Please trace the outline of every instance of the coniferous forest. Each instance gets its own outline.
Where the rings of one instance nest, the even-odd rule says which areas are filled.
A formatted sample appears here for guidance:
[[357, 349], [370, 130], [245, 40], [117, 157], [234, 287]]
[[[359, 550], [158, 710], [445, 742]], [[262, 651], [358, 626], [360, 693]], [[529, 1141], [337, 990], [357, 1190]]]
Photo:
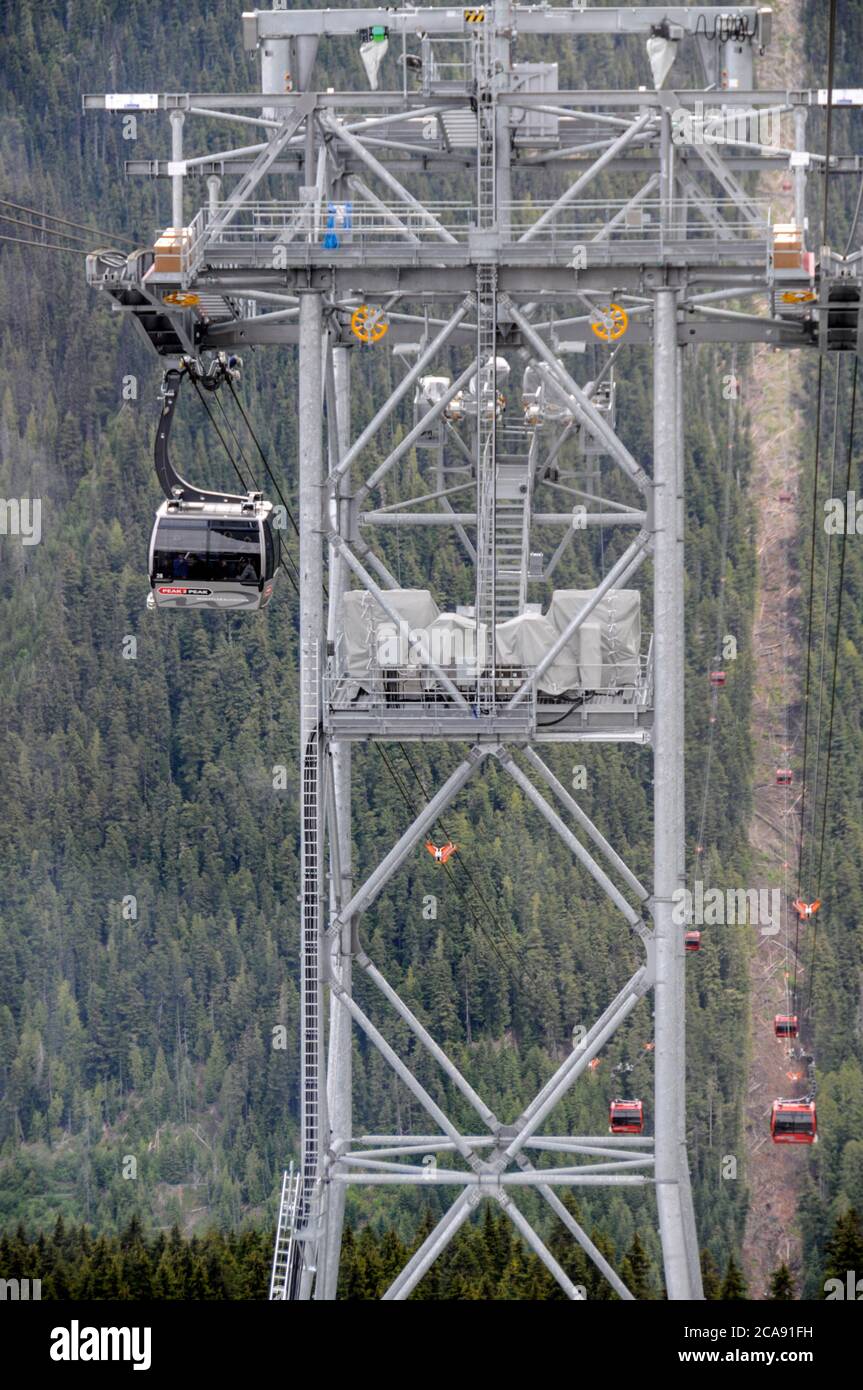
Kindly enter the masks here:
[[[144, 343], [85, 286], [83, 253], [0, 242], [0, 496], [42, 498], [41, 543], [0, 535], [0, 1278], [41, 1278], [44, 1299], [264, 1299], [282, 1170], [296, 1153], [298, 1102], [297, 610], [287, 584], [267, 610], [249, 617], [146, 611], [147, 544], [160, 493], [151, 464], [161, 367]], [[393, 878], [362, 923], [365, 949], [496, 1111], [515, 1115], [631, 972], [638, 956], [612, 908], [504, 774], [487, 768], [446, 815], [465, 869], [444, 880], [425, 854]], [[259, 73], [241, 45], [239, 2], [190, 0], [181, 8], [150, 0], [21, 0], [1, 10], [0, 197], [93, 227], [92, 247], [119, 235], [144, 246], [171, 220], [169, 182], [124, 178], [123, 160], [165, 157], [167, 123], [142, 116], [132, 145], [115, 119], [81, 113], [82, 92], [255, 90]], [[861, 1043], [863, 848], [859, 692], [863, 685], [863, 554], [848, 544], [823, 892], [830, 905], [813, 948], [812, 1002], [822, 1140], [812, 1157], [802, 1211], [805, 1281], [776, 1270], [772, 1297], [818, 1299], [833, 1270], [863, 1269], [863, 1049]], [[686, 361], [688, 841], [695, 841], [710, 707], [706, 692], [720, 600], [739, 649], [721, 696], [704, 836], [710, 877], [745, 883], [751, 803], [752, 620], [757, 588], [749, 426], [759, 403], [746, 394], [746, 351], [734, 362], [744, 384], [737, 420], [724, 575], [717, 546], [724, 506], [729, 418], [723, 387], [731, 354], [701, 345]], [[746, 1299], [738, 1261], [748, 1198], [742, 1140], [751, 928], [707, 932], [695, 969], [687, 972], [689, 1144], [707, 1297]], [[482, 1208], [416, 1290], [415, 1299], [556, 1300], [561, 1291], [503, 1218]], [[443, 1209], [439, 1195], [378, 1188], [350, 1198], [340, 1298], [376, 1299]], [[650, 874], [650, 755], [624, 747], [551, 750], [549, 760], [564, 784], [586, 763], [585, 809], [640, 876]], [[418, 785], [440, 785], [457, 753], [414, 745], [394, 778], [373, 745], [354, 752], [354, 858], [359, 876], [406, 827]], [[664, 1297], [652, 1196], [585, 1188], [572, 1210], [638, 1297]], [[289, 348], [246, 353], [240, 392], [286, 498], [296, 506], [296, 356]], [[557, 1124], [602, 1133], [611, 1094], [652, 1095], [652, 1014], [643, 1002], [559, 1109]], [[467, 602], [469, 578], [454, 542], [385, 534], [385, 560], [401, 582]], [[418, 1122], [417, 1104], [370, 1046], [354, 1042], [357, 1124], [404, 1133]], [[651, 364], [636, 347], [621, 359], [618, 428], [636, 457], [651, 462]], [[231, 477], [207, 421], [184, 400], [173, 445], [189, 476], [228, 486]], [[648, 80], [645, 56], [617, 40], [590, 57], [592, 85], [635, 86]], [[355, 428], [398, 369], [391, 356], [358, 349], [353, 366]], [[605, 572], [623, 545], [580, 536], [560, 572], [562, 584]], [[387, 1032], [457, 1123], [468, 1114], [400, 1024]], [[591, 1299], [615, 1296], [576, 1246], [548, 1227], [550, 1249]], [[849, 70], [862, 38], [859, 13], [849, 5], [841, 59]], [[421, 461], [409, 455], [396, 481], [404, 496], [422, 490]], [[382, 458], [409, 426], [407, 410], [367, 452]], [[214, 148], [246, 138], [227, 124], [210, 135]], [[561, 55], [573, 87], [586, 57]], [[374, 1020], [381, 1010], [359, 984], [358, 1000]], [[726, 1156], [741, 1156], [736, 1180], [722, 1176]], [[421, 910], [426, 895], [438, 896], [435, 919]]]

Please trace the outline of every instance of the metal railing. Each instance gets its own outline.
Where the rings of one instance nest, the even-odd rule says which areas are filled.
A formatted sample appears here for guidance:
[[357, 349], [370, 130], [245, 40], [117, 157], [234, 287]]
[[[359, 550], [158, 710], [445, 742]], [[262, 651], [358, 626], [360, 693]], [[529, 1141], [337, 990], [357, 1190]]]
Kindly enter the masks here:
[[[379, 200], [376, 206], [356, 198], [351, 202], [348, 223], [337, 230], [335, 242], [328, 228], [328, 203], [320, 200], [252, 202], [245, 204], [228, 225], [210, 236], [210, 221], [218, 217], [223, 204], [202, 208], [193, 219], [181, 249], [182, 276], [191, 277], [206, 263], [236, 266], [270, 264], [277, 268], [288, 247], [326, 250], [330, 256], [351, 253], [359, 254], [396, 248], [442, 250], [441, 230], [466, 248], [483, 215], [474, 202], [443, 201], [426, 203], [422, 215], [404, 202]], [[705, 250], [723, 243], [769, 242], [772, 215], [767, 202], [753, 203], [756, 219], [747, 218], [731, 199], [703, 199], [701, 213], [690, 203], [685, 227], [678, 219], [671, 227], [662, 228], [659, 200], [645, 200], [627, 214], [627, 200], [584, 200], [562, 209], [523, 248], [528, 255], [571, 254], [573, 245], [583, 245], [600, 258], [603, 246], [614, 245], [617, 253], [630, 247], [634, 250], [694, 243]], [[500, 224], [509, 227], [506, 244], [512, 246], [554, 203], [516, 200], [497, 210]]]
[[638, 658], [636, 676], [596, 690], [579, 687], [554, 697], [532, 687], [528, 695], [513, 711], [506, 706], [533, 673], [534, 667], [509, 666], [476, 673], [476, 662], [440, 663], [441, 668], [466, 698], [470, 709], [459, 706], [437, 681], [428, 667], [420, 664], [383, 667], [371, 659], [367, 669], [349, 671], [341, 641], [337, 641], [335, 654], [329, 658], [323, 682], [324, 719], [332, 728], [344, 732], [397, 735], [406, 730], [421, 732], [480, 733], [485, 726], [497, 733], [524, 733], [561, 714], [592, 716], [608, 712], [640, 714], [651, 709], [653, 700], [653, 638], [646, 652]]

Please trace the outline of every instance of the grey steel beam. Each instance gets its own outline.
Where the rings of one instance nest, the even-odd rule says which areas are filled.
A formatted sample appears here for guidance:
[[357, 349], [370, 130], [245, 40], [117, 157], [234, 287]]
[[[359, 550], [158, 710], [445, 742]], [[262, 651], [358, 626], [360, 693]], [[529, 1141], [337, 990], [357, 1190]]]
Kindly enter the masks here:
[[[626, 983], [592, 1026], [588, 1033], [540, 1090], [535, 1098], [523, 1111], [515, 1125], [520, 1125], [535, 1114], [553, 1092], [561, 1078], [567, 1076], [571, 1067], [582, 1058], [585, 1051], [603, 1031], [608, 1023], [617, 1016], [631, 995], [642, 996], [652, 984], [652, 975], [648, 967], [641, 967]], [[597, 1138], [592, 1141], [590, 1136], [581, 1136], [581, 1142], [600, 1142], [627, 1147], [630, 1136], [613, 1136]], [[642, 1137], [630, 1139], [633, 1145], [641, 1143]], [[644, 1143], [652, 1142], [645, 1137]]]
[[[340, 985], [333, 981], [331, 987], [336, 999], [363, 1031], [385, 1059], [390, 1067], [454, 1144], [456, 1151], [468, 1162], [475, 1164], [480, 1163], [471, 1148], [445, 1114], [355, 1001]], [[384, 1181], [399, 1181], [399, 1174], [380, 1175]], [[331, 1181], [337, 1181], [344, 1176], [335, 1171], [331, 1176]], [[363, 1181], [374, 1181], [376, 1174], [365, 1174]], [[428, 1181], [426, 1174], [420, 1172], [419, 1181]]]
[[[330, 996], [330, 1027], [327, 1055], [327, 1096], [331, 1146], [335, 1149], [349, 1141], [352, 1133], [352, 1032], [350, 1018]], [[349, 742], [334, 740], [330, 744], [334, 821], [332, 865], [332, 906], [336, 914], [352, 897], [351, 772], [352, 749]], [[324, 1261], [315, 1288], [316, 1298], [331, 1302], [336, 1298], [346, 1193], [344, 1186], [327, 1184], [324, 1231]], [[331, 435], [329, 466], [347, 450], [350, 436], [350, 348], [338, 346], [331, 349], [331, 371], [326, 378], [331, 390], [328, 413], [335, 416], [335, 428]], [[348, 918], [332, 943], [331, 970], [347, 993], [352, 992], [352, 918]], [[341, 632], [343, 620], [344, 562], [331, 548], [329, 560], [330, 607], [328, 633]], [[343, 480], [350, 487], [350, 476]]]
[[572, 1282], [518, 1207], [513, 1199], [499, 1192], [497, 1199], [502, 1208], [529, 1247], [539, 1258], [571, 1301], [585, 1301], [585, 1296]]
[[577, 822], [581, 826], [636, 895], [643, 902], [649, 898], [649, 892], [640, 882], [548, 766], [531, 747], [525, 749], [525, 757], [570, 812]]
[[313, 96], [305, 94], [300, 96], [296, 105], [285, 117], [280, 130], [267, 145], [233, 190], [217, 215], [209, 224], [207, 230], [208, 239], [213, 239], [227, 227], [262, 179], [303, 122], [310, 118], [315, 102]]
[[[650, 36], [658, 25], [670, 24], [685, 34], [697, 34], [702, 23], [708, 32], [717, 31], [721, 20], [727, 22], [730, 14], [746, 21], [753, 37], [763, 44], [769, 31], [770, 11], [758, 6], [733, 6], [731, 10], [713, 6], [627, 7], [584, 7], [577, 10], [541, 5], [511, 5], [511, 22], [519, 33], [559, 36]], [[381, 24], [396, 34], [464, 35], [467, 29], [463, 10], [418, 6], [402, 11], [381, 6], [352, 9], [299, 10], [254, 10], [243, 15], [244, 44], [251, 51], [264, 39], [302, 35], [356, 36], [359, 30]], [[490, 24], [496, 23], [492, 6], [486, 16]]]
[[[788, 169], [788, 155], [737, 156], [725, 154], [725, 165], [735, 173], [769, 172]], [[152, 179], [169, 179], [169, 160], [127, 159], [124, 163], [124, 173], [129, 177]], [[659, 160], [648, 154], [642, 156], [616, 157], [614, 173], [635, 173], [648, 176], [658, 171]], [[185, 169], [185, 178], [196, 179], [227, 173], [220, 155], [202, 156]], [[831, 175], [860, 175], [863, 171], [863, 156], [848, 154], [831, 156]], [[272, 175], [299, 175], [302, 171], [302, 153], [298, 150], [286, 152], [270, 169]], [[561, 149], [543, 155], [543, 164], [553, 168], [558, 164], [567, 168], [588, 162], [586, 158], [568, 152], [564, 145]], [[388, 166], [393, 173], [420, 172], [436, 172], [429, 169], [424, 171], [418, 159], [387, 160]], [[231, 159], [230, 173], [244, 175], [251, 167], [251, 160]], [[347, 174], [358, 174], [366, 167], [362, 162], [348, 159], [344, 166]], [[512, 172], [533, 168], [526, 158], [519, 159], [517, 150]], [[443, 153], [433, 147], [423, 155], [443, 158]], [[220, 113], [233, 120], [246, 119], [236, 113]], [[678, 171], [687, 169], [686, 160], [678, 158]], [[806, 115], [806, 107], [796, 107], [796, 112]], [[457, 151], [451, 156], [458, 164]]]
[[534, 351], [549, 370], [546, 380], [557, 383], [566, 401], [576, 418], [590, 433], [607, 447], [609, 453], [620, 465], [635, 484], [643, 491], [647, 489], [647, 480], [643, 470], [622, 443], [586, 394], [571, 377], [548, 345], [510, 298], [505, 298], [505, 307], [512, 319]]
[[495, 1132], [499, 1127], [499, 1122], [494, 1113], [486, 1104], [416, 1016], [401, 999], [364, 951], [360, 951], [356, 959], [359, 966], [443, 1070], [448, 1077], [487, 1126]]
[[[420, 526], [440, 527], [476, 525], [476, 512], [426, 512], [422, 513], [386, 512], [376, 510], [369, 512], [360, 512], [358, 519], [359, 525], [387, 529]], [[564, 526], [572, 529], [621, 526], [626, 527], [644, 526], [646, 512], [628, 511], [603, 512], [533, 513], [531, 518], [534, 525], [553, 526]]]
[[[568, 1209], [548, 1184], [537, 1181], [537, 1189], [551, 1208], [563, 1223], [566, 1228], [604, 1276], [621, 1299], [625, 1301], [634, 1301], [634, 1296], [620, 1278]], [[541, 1176], [530, 1164], [524, 1153], [517, 1155], [517, 1161], [523, 1170], [537, 1172], [537, 1179]]]
[[378, 485], [395, 464], [413, 447], [429, 426], [442, 416], [447, 407], [461, 391], [467, 388], [471, 379], [476, 375], [477, 363], [475, 358], [471, 363], [451, 384], [439, 399], [435, 402], [418, 422], [357, 490], [357, 502], [360, 506], [363, 501]]
[[[674, 89], [675, 100], [683, 107], [703, 106], [705, 96], [714, 97], [725, 107], [756, 108], [779, 105], [790, 108], [822, 106], [821, 89], [797, 88], [750, 90], [744, 89], [724, 89], [716, 94], [699, 89]], [[659, 109], [667, 102], [667, 93], [613, 88], [600, 89], [562, 90], [553, 94], [559, 107], [639, 108], [649, 106]], [[391, 91], [371, 92], [367, 90], [352, 92], [318, 92], [315, 97], [319, 110], [365, 109], [402, 111], [426, 106], [428, 100], [423, 95]], [[186, 111], [192, 106], [213, 110], [259, 110], [261, 105], [260, 94], [191, 93], [154, 93], [155, 110], [169, 111], [175, 109]], [[108, 105], [115, 94], [83, 94], [82, 111], [141, 112], [140, 104]], [[497, 100], [503, 105], [529, 109], [547, 104], [544, 94], [499, 92]], [[301, 99], [302, 93], [266, 93], [267, 105], [278, 109], [295, 107]], [[465, 103], [465, 94], [435, 97], [435, 101], [441, 110], [461, 109]], [[836, 113], [846, 108], [835, 106]]]
[[654, 886], [653, 905], [656, 957], [655, 1012], [655, 1140], [657, 1200], [668, 1298], [672, 1300], [702, 1298], [700, 1279], [695, 1281], [688, 1256], [684, 1212], [689, 1176], [684, 1140], [685, 1044], [682, 1011], [683, 933], [674, 921], [673, 910], [678, 885], [679, 839], [681, 833], [679, 767], [683, 743], [682, 704], [682, 673], [685, 661], [682, 570], [683, 543], [678, 502], [678, 383], [676, 317], [676, 293], [669, 288], [656, 292], [654, 370], [654, 689]]
[[[417, 1172], [334, 1172], [330, 1180], [335, 1183], [365, 1186], [460, 1186], [467, 1189], [487, 1189], [483, 1195], [494, 1194], [499, 1188], [536, 1186], [536, 1176], [530, 1175], [530, 1182], [523, 1181], [525, 1174], [505, 1172], [497, 1174], [475, 1173], [458, 1170], [427, 1168]], [[558, 1177], [554, 1168], [542, 1170], [542, 1180], [552, 1186], [574, 1187], [642, 1187], [651, 1185], [652, 1179], [647, 1175], [611, 1173], [593, 1174], [587, 1168], [582, 1172], [563, 1172]]]
[[641, 915], [624, 897], [589, 853], [573, 834], [515, 762], [511, 754], [504, 750], [498, 750], [497, 757], [528, 799], [558, 834], [576, 858], [619, 910], [631, 927], [641, 926]]
[[634, 139], [642, 132], [653, 118], [653, 113], [648, 111], [637, 117], [635, 121], [614, 140], [608, 147], [566, 190], [521, 236], [518, 240], [522, 243], [533, 240], [562, 210], [575, 200], [587, 185]]
[[478, 764], [491, 751], [484, 747], [475, 747], [449, 777], [437, 793], [431, 799], [361, 887], [341, 910], [339, 920], [344, 922], [366, 910], [371, 904], [389, 879], [413, 851], [417, 844], [430, 830], [441, 813], [467, 782]]
[[386, 224], [392, 227], [399, 236], [414, 244], [419, 244], [419, 239], [386, 205], [357, 175], [350, 175], [347, 179], [348, 187], [364, 201], [376, 210]]
[[[528, 1110], [532, 1112], [518, 1123], [518, 1132], [505, 1146], [498, 1161], [499, 1167], [503, 1169], [514, 1159], [592, 1060], [630, 1014], [642, 996], [644, 990], [634, 990], [628, 994], [600, 1028], [595, 1024], [582, 1043], [561, 1066], [544, 1091], [545, 1099]], [[544, 1180], [553, 1181], [553, 1170], [544, 1170]], [[643, 1180], [619, 1177], [622, 1182]], [[515, 1176], [501, 1172], [502, 1180]], [[588, 1180], [589, 1174], [579, 1175], [582, 1180]], [[598, 1176], [594, 1180], [601, 1184], [603, 1178]]]
[[395, 195], [401, 201], [442, 241], [454, 244], [456, 239], [438, 220], [389, 170], [361, 141], [343, 126], [332, 120], [324, 120], [324, 128], [348, 147]]
[[383, 1295], [383, 1301], [404, 1301], [470, 1215], [477, 1200], [477, 1195], [467, 1188], [458, 1197], [420, 1246]]
[[338, 476], [345, 474], [367, 445], [377, 434], [381, 426], [389, 417], [399, 403], [412, 388], [447, 342], [469, 312], [473, 304], [473, 297], [469, 296], [458, 308], [444, 327], [420, 355], [414, 365], [399, 382], [383, 406], [379, 409], [331, 474], [330, 483]]

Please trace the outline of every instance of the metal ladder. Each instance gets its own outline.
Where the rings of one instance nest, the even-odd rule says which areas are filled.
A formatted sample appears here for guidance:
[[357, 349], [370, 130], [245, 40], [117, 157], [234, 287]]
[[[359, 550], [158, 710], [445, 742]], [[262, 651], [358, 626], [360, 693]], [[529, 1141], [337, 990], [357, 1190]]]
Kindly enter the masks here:
[[288, 1300], [297, 1297], [300, 1265], [298, 1245], [295, 1238], [301, 1190], [301, 1180], [292, 1163], [283, 1175], [274, 1254], [269, 1293], [270, 1301]]
[[321, 1148], [322, 1008], [320, 954], [321, 941], [320, 694], [318, 642], [313, 642], [308, 650], [307, 673], [301, 688], [300, 730], [303, 745], [301, 803], [301, 959], [300, 963], [301, 1049], [301, 1159], [299, 1172], [294, 1174], [292, 1166], [284, 1175], [269, 1298], [295, 1300], [309, 1296], [313, 1273], [306, 1256], [314, 1250], [316, 1189]]
[[497, 453], [497, 471], [495, 508], [495, 581], [494, 585], [496, 620], [501, 622], [522, 613], [526, 599], [527, 555], [529, 532], [530, 461], [528, 455]]
[[[496, 424], [497, 402], [496, 348], [497, 306], [497, 273], [495, 264], [491, 262], [477, 265], [477, 368], [476, 390], [477, 578], [476, 613], [478, 624], [486, 624], [485, 666], [494, 678], [494, 631], [497, 614], [496, 577]], [[496, 224], [496, 163], [493, 25], [483, 23], [477, 27], [475, 39], [475, 61], [477, 121], [477, 226], [479, 231], [492, 231]]]

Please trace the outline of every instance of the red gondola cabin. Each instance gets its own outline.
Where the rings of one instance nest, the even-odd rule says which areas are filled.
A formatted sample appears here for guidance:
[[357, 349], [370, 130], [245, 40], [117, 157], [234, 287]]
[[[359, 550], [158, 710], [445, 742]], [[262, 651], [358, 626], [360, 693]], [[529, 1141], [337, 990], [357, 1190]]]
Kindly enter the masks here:
[[773, 1102], [771, 1117], [771, 1135], [774, 1143], [811, 1144], [817, 1142], [817, 1130], [816, 1109], [814, 1101], [806, 1099], [796, 1100], [786, 1100], [778, 1099]]
[[723, 687], [726, 683], [726, 672], [722, 670], [710, 671], [710, 685], [716, 687]]
[[793, 782], [793, 773], [791, 769], [785, 768], [776, 768], [776, 784], [779, 786], [791, 786]]
[[611, 1101], [609, 1113], [610, 1132], [614, 1134], [640, 1134], [643, 1129], [643, 1104], [641, 1100], [628, 1100], [616, 1099]]
[[700, 950], [701, 938], [701, 932], [697, 930], [690, 930], [685, 933], [684, 939], [685, 953], [695, 953]]
[[789, 1016], [777, 1015], [774, 1019], [774, 1030], [776, 1038], [785, 1039], [796, 1039], [798, 1036], [798, 1020], [797, 1016]]

